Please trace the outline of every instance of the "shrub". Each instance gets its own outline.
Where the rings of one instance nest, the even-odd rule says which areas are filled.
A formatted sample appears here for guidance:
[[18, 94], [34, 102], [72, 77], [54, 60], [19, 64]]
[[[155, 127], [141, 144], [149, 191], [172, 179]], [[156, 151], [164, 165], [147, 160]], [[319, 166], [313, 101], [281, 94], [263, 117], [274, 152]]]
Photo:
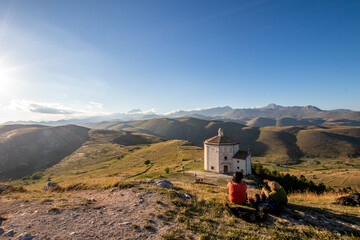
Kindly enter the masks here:
[[66, 191], [79, 190], [85, 190], [89, 189], [89, 186], [85, 185], [87, 184], [82, 183], [77, 183], [69, 185], [64, 188]]
[[41, 179], [44, 175], [44, 173], [42, 172], [37, 172], [35, 173], [31, 176], [32, 181], [33, 180], [37, 180]]
[[166, 174], [169, 174], [170, 170], [167, 166], [164, 170]]
[[307, 179], [305, 176], [301, 175], [300, 178], [289, 174], [283, 174], [275, 170], [271, 171], [268, 169], [263, 167], [260, 163], [257, 163], [252, 166], [252, 171], [254, 175], [258, 178], [260, 184], [263, 182], [263, 179], [267, 179], [276, 181], [284, 188], [286, 192], [309, 192], [322, 193], [325, 191], [330, 190], [321, 182], [318, 186], [312, 181]]
[[146, 165], [150, 164], [150, 160], [145, 160], [144, 163]]

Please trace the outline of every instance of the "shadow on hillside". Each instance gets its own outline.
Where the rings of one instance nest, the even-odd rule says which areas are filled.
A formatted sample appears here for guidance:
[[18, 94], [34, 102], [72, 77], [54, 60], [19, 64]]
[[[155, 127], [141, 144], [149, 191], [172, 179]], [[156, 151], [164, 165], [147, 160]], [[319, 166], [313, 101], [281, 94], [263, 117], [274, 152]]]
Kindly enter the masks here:
[[68, 125], [70, 126], [50, 127], [46, 127], [42, 128], [38, 131], [34, 131], [29, 133], [23, 134], [12, 142], [3, 144], [2, 147], [3, 152], [6, 152], [6, 157], [10, 160], [7, 162], [15, 162], [11, 168], [10, 166], [5, 171], [1, 173], [0, 180], [13, 180], [22, 178], [26, 176], [30, 177], [33, 174], [39, 171], [43, 171], [48, 168], [49, 168], [58, 163], [63, 159], [72, 154], [86, 142], [90, 139], [88, 129], [76, 126]]
[[[360, 217], [342, 214], [336, 214], [323, 209], [313, 207], [301, 206], [289, 203], [287, 207], [282, 214], [277, 217], [283, 218], [288, 220], [296, 224], [303, 225], [307, 225], [315, 227], [332, 232], [337, 232], [343, 235], [360, 237], [360, 231], [351, 225], [358, 225], [360, 221]], [[271, 218], [270, 222], [275, 223], [275, 218]]]
[[301, 156], [302, 158], [302, 153], [300, 149], [296, 144], [297, 140], [296, 136], [290, 133], [286, 132], [280, 132], [279, 134], [279, 138], [283, 143], [286, 147], [286, 152], [293, 162], [293, 163], [298, 161]]

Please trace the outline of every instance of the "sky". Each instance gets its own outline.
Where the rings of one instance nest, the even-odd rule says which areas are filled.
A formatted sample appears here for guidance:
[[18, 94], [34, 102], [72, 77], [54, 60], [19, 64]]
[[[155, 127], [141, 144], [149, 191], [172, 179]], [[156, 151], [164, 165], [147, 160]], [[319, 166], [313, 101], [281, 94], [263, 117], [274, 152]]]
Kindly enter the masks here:
[[51, 120], [75, 118], [129, 111], [133, 109], [163, 113], [181, 109], [193, 109], [226, 106], [245, 108], [263, 106], [273, 103], [285, 106], [298, 106], [313, 105], [323, 109], [345, 108], [360, 111], [360, 1], [304, 0], [252, 0], [218, 1], [208, 0], [102, 0], [51, 0], [1, 0], [0, 5], [0, 122], [22, 120]]

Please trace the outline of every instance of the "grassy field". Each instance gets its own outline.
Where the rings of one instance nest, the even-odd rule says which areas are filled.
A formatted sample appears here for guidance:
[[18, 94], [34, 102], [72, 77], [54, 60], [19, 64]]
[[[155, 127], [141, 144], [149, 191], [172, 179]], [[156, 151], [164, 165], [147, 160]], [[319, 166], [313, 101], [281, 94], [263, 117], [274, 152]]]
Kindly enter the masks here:
[[[203, 152], [201, 148], [193, 146], [185, 146], [186, 141], [178, 140], [170, 140], [170, 141], [134, 146], [126, 146], [110, 143], [97, 143], [91, 142], [82, 146], [69, 156], [64, 159], [59, 163], [48, 169], [43, 172], [41, 179], [37, 180], [29, 179], [13, 181], [11, 184], [24, 184], [31, 189], [40, 189], [49, 181], [60, 183], [64, 187], [80, 183], [91, 186], [102, 185], [112, 185], [119, 181], [130, 180], [145, 178], [157, 178], [165, 177], [169, 175], [176, 175], [183, 172], [183, 165], [185, 170], [194, 169], [202, 169], [203, 163]], [[169, 169], [167, 174], [165, 168]]]
[[327, 158], [302, 158], [300, 163], [291, 165], [283, 165], [273, 162], [265, 157], [253, 157], [253, 162], [259, 162], [269, 169], [279, 171], [283, 173], [287, 173], [298, 176], [303, 175], [318, 184], [322, 182], [327, 186], [338, 187], [349, 187], [360, 188], [360, 158], [339, 158], [335, 159]]
[[[87, 203], [88, 199], [79, 197], [79, 191], [86, 189], [132, 188], [137, 191], [159, 191], [165, 196], [157, 202], [170, 206], [166, 210], [158, 213], [156, 217], [161, 219], [165, 223], [171, 221], [180, 222], [181, 226], [163, 235], [162, 239], [177, 239], [194, 237], [194, 239], [357, 239], [360, 234], [355, 226], [360, 220], [360, 212], [358, 207], [346, 207], [333, 204], [335, 200], [342, 195], [335, 193], [329, 193], [318, 195], [310, 193], [296, 194], [289, 195], [289, 201], [288, 210], [299, 216], [301, 220], [292, 219], [290, 215], [272, 216], [264, 223], [252, 224], [230, 215], [225, 210], [224, 205], [228, 202], [226, 183], [225, 179], [204, 179], [204, 184], [194, 184], [194, 176], [184, 173], [183, 170], [203, 170], [203, 150], [195, 146], [186, 146], [187, 141], [177, 140], [172, 140], [163, 142], [133, 146], [126, 146], [113, 143], [93, 142], [84, 145], [58, 164], [46, 170], [43, 177], [38, 180], [17, 180], [10, 184], [25, 185], [26, 192], [16, 191], [0, 195], [0, 199], [13, 200], [51, 202], [57, 208], [77, 208]], [[314, 182], [326, 179], [337, 174], [341, 176], [350, 175], [344, 183], [356, 182], [355, 174], [359, 169], [359, 158], [338, 160], [320, 159], [305, 159], [297, 165], [278, 165], [270, 162], [265, 158], [253, 158], [254, 162], [259, 161], [269, 168], [297, 175], [302, 174], [309, 176], [316, 175]], [[144, 178], [166, 179], [172, 181], [176, 187], [175, 191], [163, 189], [147, 184], [141, 184], [135, 181]], [[46, 192], [40, 191], [48, 180], [59, 183], [65, 190], [64, 192]], [[189, 193], [196, 197], [187, 200], [180, 197], [176, 192]], [[260, 190], [248, 189], [248, 197], [252, 197]], [[347, 167], [350, 174], [345, 172]], [[166, 168], [170, 169], [167, 174]]]

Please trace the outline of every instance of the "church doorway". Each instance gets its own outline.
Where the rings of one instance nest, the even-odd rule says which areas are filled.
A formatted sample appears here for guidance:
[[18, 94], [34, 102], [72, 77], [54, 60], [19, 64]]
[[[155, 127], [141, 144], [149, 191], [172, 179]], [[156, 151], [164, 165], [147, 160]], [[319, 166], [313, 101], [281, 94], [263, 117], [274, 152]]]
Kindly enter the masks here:
[[226, 165], [224, 165], [224, 173], [228, 173], [228, 166]]

